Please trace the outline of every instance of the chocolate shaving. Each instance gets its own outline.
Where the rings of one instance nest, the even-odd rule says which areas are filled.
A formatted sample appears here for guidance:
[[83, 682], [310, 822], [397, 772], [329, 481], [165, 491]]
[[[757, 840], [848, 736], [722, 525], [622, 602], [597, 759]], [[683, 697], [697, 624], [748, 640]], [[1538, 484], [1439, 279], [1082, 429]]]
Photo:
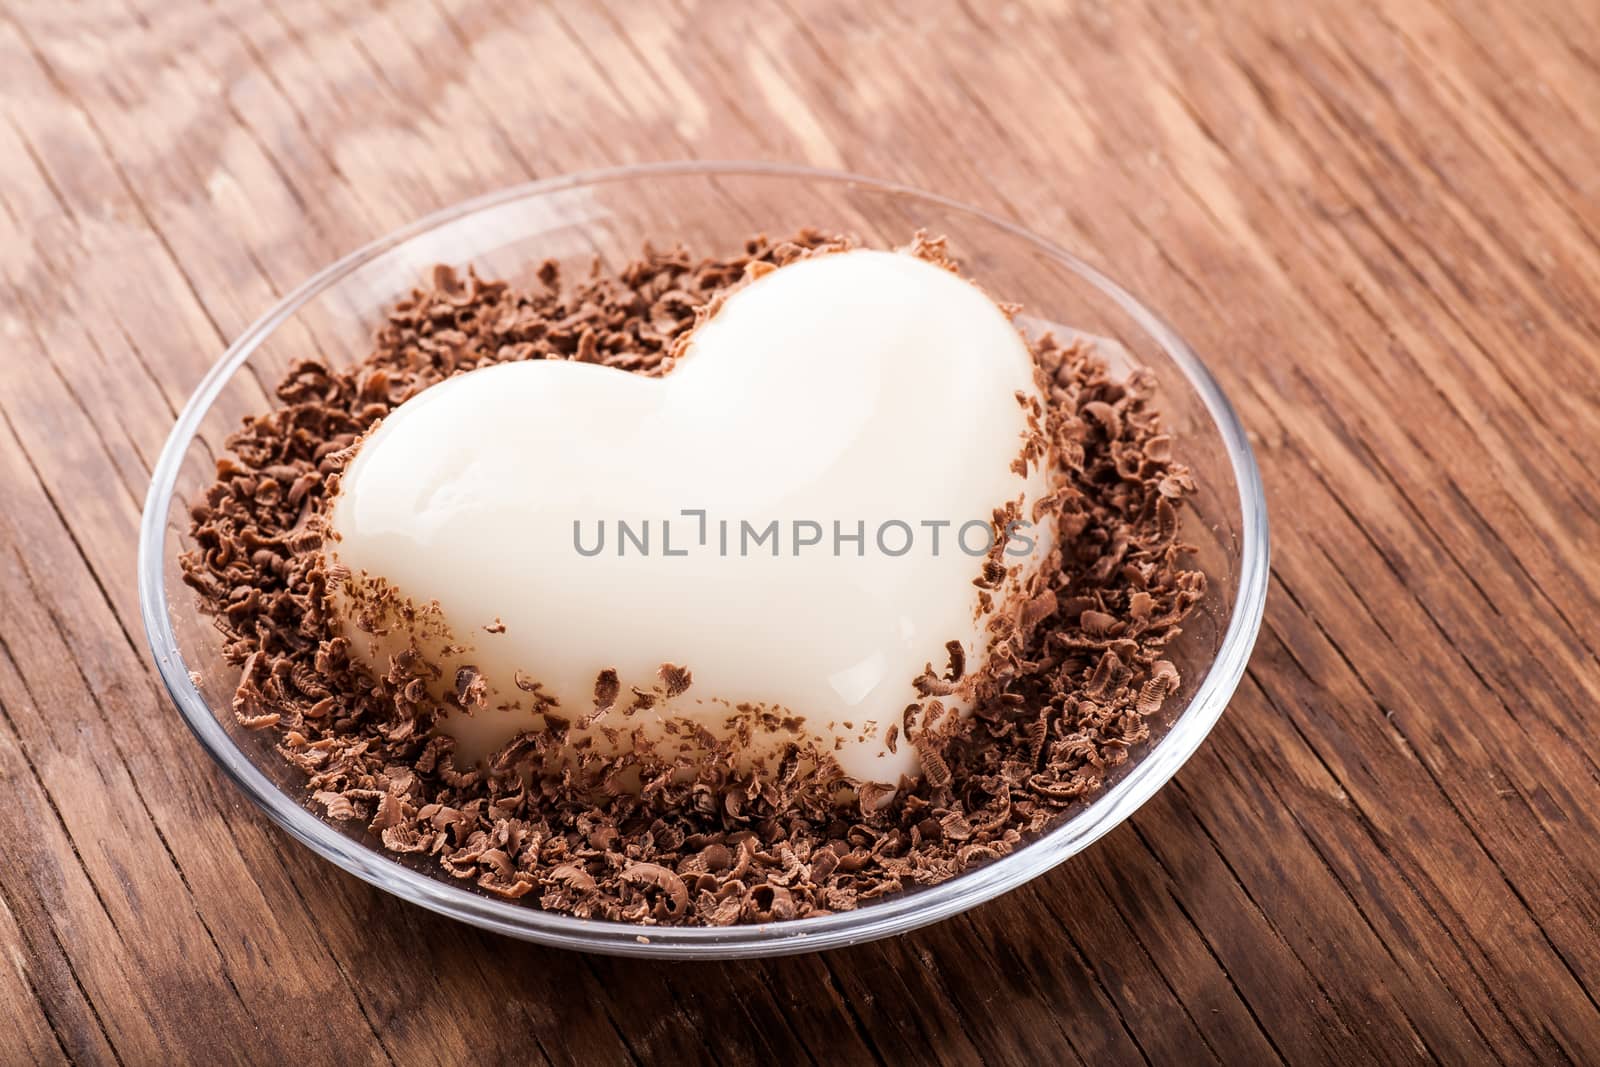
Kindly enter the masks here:
[[670, 663], [662, 663], [658, 670], [658, 675], [665, 688], [665, 699], [673, 699], [681, 695], [689, 689], [692, 683], [692, 674], [688, 669], [676, 666]]
[[620, 880], [626, 884], [652, 886], [662, 891], [662, 898], [660, 906], [664, 913], [658, 917], [666, 919], [680, 918], [687, 912], [689, 905], [689, 895], [687, 887], [680, 876], [667, 868], [654, 863], [635, 862], [627, 865], [621, 873]]
[[948, 667], [944, 679], [952, 683], [960, 682], [964, 676], [966, 667], [966, 654], [963, 646], [959, 640], [947, 641]]
[[455, 681], [455, 694], [456, 702], [463, 707], [484, 706], [488, 683], [476, 666], [463, 666], [458, 670]]
[[601, 671], [597, 677], [594, 688], [594, 706], [597, 713], [605, 713], [613, 707], [620, 692], [620, 684], [617, 671], [613, 668], [608, 668]]
[[913, 680], [913, 685], [919, 695], [926, 697], [937, 696], [946, 696], [957, 692], [957, 685], [952, 681], [941, 677], [935, 673], [933, 666], [929, 663], [925, 665], [924, 671]]
[[1152, 670], [1151, 675], [1141, 688], [1136, 707], [1138, 714], [1146, 718], [1157, 713], [1165, 701], [1178, 687], [1179, 677], [1176, 668], [1169, 662], [1163, 660], [1156, 663]]
[[1030, 599], [1023, 605], [1020, 622], [1023, 629], [1028, 632], [1057, 611], [1057, 596], [1053, 590], [1047, 589]]

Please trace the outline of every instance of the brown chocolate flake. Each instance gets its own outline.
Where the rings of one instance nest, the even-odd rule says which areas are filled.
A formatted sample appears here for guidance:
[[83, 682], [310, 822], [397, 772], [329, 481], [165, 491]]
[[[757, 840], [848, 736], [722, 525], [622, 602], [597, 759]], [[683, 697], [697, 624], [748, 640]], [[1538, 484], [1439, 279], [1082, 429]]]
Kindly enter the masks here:
[[946, 643], [948, 658], [948, 666], [945, 676], [946, 680], [953, 683], [960, 682], [965, 675], [966, 665], [966, 654], [963, 646], [959, 640], [952, 640]]
[[594, 690], [594, 706], [597, 713], [605, 713], [613, 707], [620, 692], [620, 684], [617, 671], [613, 668], [606, 668], [599, 673], [596, 679]]
[[328, 818], [337, 821], [347, 821], [360, 816], [351, 799], [343, 793], [323, 790], [313, 791], [312, 799], [323, 806]]
[[680, 875], [656, 863], [630, 862], [620, 875], [622, 883], [653, 887], [661, 891], [662, 899], [658, 907], [664, 913], [657, 917], [665, 919], [676, 919], [686, 915], [689, 905], [689, 895], [687, 887]]
[[658, 675], [665, 689], [664, 695], [666, 699], [671, 700], [681, 695], [689, 689], [692, 683], [692, 674], [687, 668], [676, 666], [670, 663], [662, 663], [658, 670]]
[[1174, 665], [1167, 661], [1163, 660], [1154, 664], [1149, 678], [1140, 689], [1136, 710], [1141, 717], [1149, 717], [1159, 712], [1167, 697], [1177, 689], [1179, 684], [1179, 675]]
[[455, 680], [455, 696], [457, 703], [463, 707], [484, 706], [486, 702], [487, 682], [477, 667], [468, 665], [458, 669]]
[[582, 895], [588, 895], [596, 893], [598, 889], [595, 879], [579, 865], [569, 863], [556, 866], [550, 871], [550, 879]]
[[1054, 590], [1047, 589], [1025, 602], [1019, 622], [1025, 631], [1031, 630], [1057, 611], [1057, 596]]
[[953, 774], [944, 757], [926, 735], [922, 733], [914, 744], [917, 749], [922, 768], [924, 779], [934, 790], [943, 790], [953, 782]]
[[1103, 637], [1121, 632], [1125, 625], [1114, 616], [1106, 612], [1090, 609], [1082, 612], [1079, 617], [1079, 625], [1084, 633], [1092, 637]]
[[924, 671], [913, 680], [913, 686], [920, 695], [925, 697], [936, 696], [946, 696], [955, 693], [957, 688], [954, 682], [941, 677], [935, 673], [933, 666], [929, 663], [925, 665]]
[[862, 815], [870, 818], [877, 815], [894, 796], [896, 792], [895, 788], [883, 783], [866, 782], [856, 786], [859, 807]]

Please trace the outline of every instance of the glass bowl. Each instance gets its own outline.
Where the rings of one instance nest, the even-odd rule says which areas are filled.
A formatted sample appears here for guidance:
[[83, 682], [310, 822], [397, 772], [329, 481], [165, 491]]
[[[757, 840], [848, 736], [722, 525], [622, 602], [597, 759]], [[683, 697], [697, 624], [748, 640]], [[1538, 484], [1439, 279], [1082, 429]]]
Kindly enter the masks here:
[[[1268, 576], [1268, 533], [1261, 481], [1245, 432], [1217, 384], [1190, 347], [1129, 293], [1074, 256], [1016, 225], [941, 197], [847, 174], [747, 163], [676, 163], [588, 172], [510, 188], [447, 209], [354, 252], [310, 279], [244, 332], [200, 383], [168, 439], [156, 466], [142, 519], [138, 578], [144, 624], [156, 665], [178, 709], [207, 752], [271, 819], [326, 860], [400, 898], [491, 931], [563, 948], [635, 956], [727, 958], [789, 954], [857, 943], [907, 931], [973, 907], [1048, 871], [1124, 821], [1177, 771], [1213, 727], [1242, 677], [1262, 617]], [[753, 232], [780, 237], [805, 226], [851, 233], [880, 248], [904, 244], [917, 229], [945, 235], [966, 272], [999, 298], [1024, 304], [1025, 328], [1052, 322], [1104, 339], [1106, 351], [1152, 370], [1178, 459], [1190, 465], [1199, 488], [1182, 528], [1209, 580], [1209, 593], [1169, 652], [1184, 682], [1143, 745], [1082, 808], [1023, 848], [936, 886], [907, 890], [847, 912], [757, 926], [669, 928], [576, 918], [494, 898], [381, 850], [364, 829], [333, 825], [307, 809], [300, 774], [274, 752], [271, 738], [238, 727], [229, 703], [240, 673], [221, 658], [222, 639], [179, 576], [178, 557], [188, 543], [187, 506], [210, 481], [225, 440], [244, 417], [273, 407], [271, 388], [294, 359], [311, 352], [338, 366], [367, 354], [374, 329], [435, 263], [473, 265], [484, 275], [527, 284], [540, 261], [553, 257], [586, 267], [596, 257], [620, 265], [649, 240], [663, 246], [680, 240], [698, 253], [732, 252]]]

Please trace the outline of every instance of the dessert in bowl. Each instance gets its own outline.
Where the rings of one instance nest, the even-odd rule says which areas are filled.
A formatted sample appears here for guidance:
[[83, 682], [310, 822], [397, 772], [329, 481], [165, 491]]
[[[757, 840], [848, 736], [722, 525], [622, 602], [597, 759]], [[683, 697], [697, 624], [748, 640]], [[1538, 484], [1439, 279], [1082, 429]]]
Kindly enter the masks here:
[[[330, 267], [240, 339], [185, 410], [153, 482], [141, 547], [141, 590], [157, 666], [205, 746], [271, 816], [330, 860], [409, 900], [515, 936], [601, 951], [744, 956], [819, 948], [904, 930], [972, 905], [1057, 863], [1127, 816], [1193, 751], [1236, 685], [1258, 622], [1265, 579], [1265, 522], [1249, 447], [1215, 385], [1172, 332], [1108, 281], [1022, 231], [937, 198], [838, 174], [698, 163], [593, 174], [512, 190], [447, 211]], [[973, 524], [979, 552], [902, 552], [904, 534]], [[777, 519], [783, 551], [719, 552], [722, 530], [766, 532]], [[612, 520], [613, 544], [586, 554], [580, 527]], [[639, 540], [656, 521], [655, 555]]]

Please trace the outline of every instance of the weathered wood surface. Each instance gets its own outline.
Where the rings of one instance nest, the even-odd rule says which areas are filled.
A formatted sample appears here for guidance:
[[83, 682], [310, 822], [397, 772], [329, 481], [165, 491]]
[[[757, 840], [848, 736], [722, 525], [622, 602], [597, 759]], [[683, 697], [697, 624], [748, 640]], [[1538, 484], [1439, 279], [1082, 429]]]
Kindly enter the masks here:
[[[642, 1062], [715, 1058], [733, 1062], [1600, 1062], [1600, 631], [1600, 167], [1600, 8], [1590, 2], [1434, 0], [1321, 4], [1187, 0], [878, 3], [735, 0], [468, 3], [464, 0], [2, 0], [0, 18], [0, 1011], [0, 1062]], [[487, 937], [401, 904], [326, 866], [265, 823], [199, 754], [147, 665], [133, 585], [135, 526], [151, 463], [179, 405], [224, 344], [289, 287], [333, 257], [431, 209], [509, 183], [595, 165], [686, 156], [794, 160], [891, 176], [993, 208], [1086, 253], [1161, 308], [1209, 359], [1256, 436], [1275, 519], [1274, 592], [1256, 657], [1229, 715], [1172, 786], [1092, 851], [1003, 900], [904, 939], [816, 956], [740, 965], [645, 965], [554, 952]]]

